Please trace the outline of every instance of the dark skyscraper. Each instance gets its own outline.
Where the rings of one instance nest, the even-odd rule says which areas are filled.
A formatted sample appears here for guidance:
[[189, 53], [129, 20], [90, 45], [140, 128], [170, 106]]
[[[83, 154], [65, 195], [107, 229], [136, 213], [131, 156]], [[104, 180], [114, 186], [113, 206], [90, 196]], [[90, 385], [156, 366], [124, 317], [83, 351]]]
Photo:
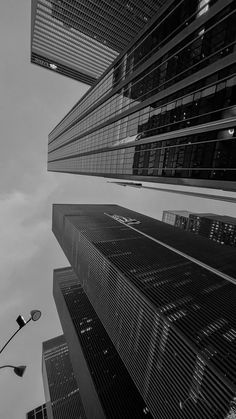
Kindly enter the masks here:
[[46, 406], [46, 404], [42, 404], [44, 405], [39, 406], [36, 408], [30, 411], [26, 414], [26, 419], [48, 419], [47, 411]]
[[154, 418], [184, 419], [197, 418], [205, 419], [222, 418], [231, 418], [236, 411], [236, 304], [236, 282], [235, 249], [229, 248], [225, 249], [201, 237], [177, 229], [159, 221], [115, 205], [53, 205], [53, 231], [79, 279], [84, 290]]
[[235, 100], [236, 70], [235, 59], [236, 27], [235, 23], [236, 17], [235, 2], [231, 0], [172, 0], [165, 3], [146, 26], [144, 31], [119, 56], [105, 72], [101, 78], [79, 101], [54, 129], [49, 133], [48, 158], [48, 170], [100, 176], [132, 180], [138, 182], [144, 181], [179, 184], [232, 190], [236, 191], [236, 115]]
[[54, 271], [54, 296], [63, 329], [68, 345], [74, 373], [79, 385], [81, 397], [86, 413], [88, 419], [131, 419], [152, 418], [147, 407], [134, 384], [103, 326], [87, 297], [77, 277], [71, 268], [62, 268]]
[[197, 235], [200, 235], [218, 243], [236, 247], [236, 218], [228, 216], [216, 214], [208, 213], [191, 213], [187, 211], [173, 211], [163, 211], [162, 221], [180, 228], [184, 230], [193, 232]]
[[86, 419], [86, 417], [79, 393], [79, 389], [74, 375], [71, 363], [67, 344], [63, 335], [62, 335], [44, 342], [43, 342], [42, 365], [43, 379], [45, 396], [48, 416], [49, 419]]
[[130, 0], [126, 2], [119, 0], [108, 2], [104, 0], [31, 0], [31, 62], [82, 82], [91, 85], [97, 80], [118, 55], [142, 29], [164, 2], [164, 0]]

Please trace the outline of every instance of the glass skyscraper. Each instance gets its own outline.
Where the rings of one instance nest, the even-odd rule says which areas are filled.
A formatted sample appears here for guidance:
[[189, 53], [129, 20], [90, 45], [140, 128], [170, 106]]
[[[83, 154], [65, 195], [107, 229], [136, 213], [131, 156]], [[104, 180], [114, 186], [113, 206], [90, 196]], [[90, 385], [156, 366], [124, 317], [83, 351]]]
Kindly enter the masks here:
[[131, 0], [127, 1], [117, 0], [110, 2], [103, 0], [31, 0], [31, 62], [38, 65], [90, 85], [95, 83], [96, 81], [119, 54], [142, 29], [164, 2], [164, 0]]
[[129, 419], [133, 418], [138, 419], [152, 418], [147, 407], [134, 384], [109, 337], [85, 293], [79, 280], [70, 267], [54, 270], [54, 297], [64, 333], [67, 341], [74, 373], [80, 388], [80, 393], [86, 414], [88, 419]]
[[144, 30], [114, 62], [62, 120], [49, 134], [48, 157], [48, 170], [109, 177], [138, 181], [147, 181], [236, 190], [236, 132], [235, 128], [236, 114], [235, 102], [236, 68], [235, 62], [236, 18], [235, 2], [231, 0], [172, 0], [165, 3], [146, 26]]
[[43, 380], [48, 419], [86, 419], [86, 417], [81, 400], [78, 386], [74, 374], [71, 363], [67, 344], [63, 335], [61, 335], [43, 342], [42, 363]]
[[[235, 250], [231, 248], [225, 249], [201, 237], [176, 229], [171, 226], [151, 218], [115, 205], [53, 205], [53, 232], [79, 279], [84, 291], [102, 323], [153, 417], [166, 419], [191, 418], [211, 419], [216, 418], [230, 419], [236, 413], [236, 279]], [[91, 326], [83, 324], [83, 330]]]

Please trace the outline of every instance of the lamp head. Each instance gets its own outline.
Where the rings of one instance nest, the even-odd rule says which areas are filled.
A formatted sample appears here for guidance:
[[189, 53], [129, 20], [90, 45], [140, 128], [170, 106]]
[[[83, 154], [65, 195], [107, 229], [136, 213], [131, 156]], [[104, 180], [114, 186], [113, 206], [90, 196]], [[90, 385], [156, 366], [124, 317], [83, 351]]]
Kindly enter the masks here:
[[26, 367], [27, 366], [17, 366], [19, 367], [14, 367], [14, 370], [15, 374], [19, 376], [20, 377], [22, 377], [24, 374]]
[[39, 310], [33, 310], [30, 312], [31, 318], [33, 321], [37, 321], [41, 316], [41, 311]]
[[26, 325], [26, 321], [24, 320], [23, 316], [19, 315], [16, 320], [17, 324], [18, 322], [19, 328], [25, 327], [24, 326]]

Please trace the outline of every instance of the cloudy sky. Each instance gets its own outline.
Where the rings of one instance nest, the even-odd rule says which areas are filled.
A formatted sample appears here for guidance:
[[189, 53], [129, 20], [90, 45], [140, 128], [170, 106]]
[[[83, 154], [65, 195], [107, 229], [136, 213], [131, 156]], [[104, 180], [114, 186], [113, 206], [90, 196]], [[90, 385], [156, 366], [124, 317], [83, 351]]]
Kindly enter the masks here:
[[72, 175], [46, 173], [47, 149], [47, 136], [49, 132], [86, 90], [86, 86], [46, 70], [30, 64], [30, 0], [1, 0], [0, 5], [1, 56], [0, 69], [1, 134], [0, 175], [0, 268], [1, 272], [0, 291], [0, 315], [1, 347], [17, 327], [15, 320], [19, 313], [27, 319], [30, 309], [37, 308], [42, 310], [42, 318], [36, 323], [30, 322], [9, 345], [1, 356], [1, 364], [27, 365], [25, 376], [21, 379], [14, 375], [10, 369], [0, 370], [0, 419], [23, 419], [28, 411], [44, 402], [44, 396], [41, 375], [41, 342], [62, 333], [52, 296], [52, 269], [68, 265], [68, 264], [51, 232], [51, 206], [53, 202], [62, 203], [117, 203], [160, 219], [164, 209], [183, 209], [202, 212], [216, 212], [233, 216], [235, 212], [235, 205], [203, 199], [187, 197], [148, 190], [144, 191], [107, 184], [106, 180]]

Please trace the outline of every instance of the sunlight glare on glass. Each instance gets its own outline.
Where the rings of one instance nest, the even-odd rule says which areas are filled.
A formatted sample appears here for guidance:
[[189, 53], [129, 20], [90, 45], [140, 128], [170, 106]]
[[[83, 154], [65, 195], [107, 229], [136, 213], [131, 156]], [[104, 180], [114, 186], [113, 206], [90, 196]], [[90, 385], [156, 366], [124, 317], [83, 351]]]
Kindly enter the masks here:
[[57, 68], [58, 67], [54, 64], [52, 63], [49, 65], [51, 69], [56, 70]]

